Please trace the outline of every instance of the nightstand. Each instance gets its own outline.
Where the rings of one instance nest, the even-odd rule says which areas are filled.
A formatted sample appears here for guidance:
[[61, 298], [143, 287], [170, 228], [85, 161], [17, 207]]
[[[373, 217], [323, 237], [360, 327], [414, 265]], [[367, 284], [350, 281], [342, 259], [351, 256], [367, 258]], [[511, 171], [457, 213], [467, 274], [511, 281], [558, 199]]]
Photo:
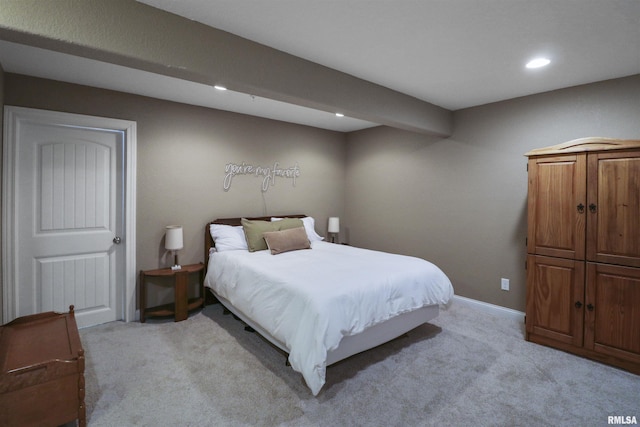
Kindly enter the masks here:
[[[142, 271], [140, 273], [140, 322], [144, 323], [147, 317], [152, 317], [173, 316], [176, 322], [184, 320], [188, 318], [188, 311], [205, 306], [204, 277], [203, 278], [204, 264], [199, 264], [186, 265], [177, 271], [170, 268]], [[146, 306], [146, 294], [147, 278], [151, 277], [166, 278], [173, 278], [174, 296], [174, 303], [148, 308]], [[189, 276], [198, 272], [199, 296], [192, 298], [188, 298], [188, 292]]]

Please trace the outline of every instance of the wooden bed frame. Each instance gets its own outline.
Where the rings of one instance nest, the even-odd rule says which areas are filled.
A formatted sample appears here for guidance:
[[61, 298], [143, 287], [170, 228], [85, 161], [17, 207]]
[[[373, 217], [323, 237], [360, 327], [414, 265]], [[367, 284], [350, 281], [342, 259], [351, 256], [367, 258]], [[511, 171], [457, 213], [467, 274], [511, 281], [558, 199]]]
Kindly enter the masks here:
[[[430, 305], [414, 311], [403, 314], [369, 328], [360, 333], [351, 336], [347, 336], [342, 339], [338, 348], [328, 351], [326, 365], [328, 366], [358, 353], [371, 349], [394, 339], [437, 317], [439, 313], [439, 305]], [[253, 321], [224, 298], [216, 294], [212, 289], [207, 287], [208, 291], [228, 310], [270, 342], [287, 354], [289, 352], [285, 345]], [[210, 249], [215, 246], [210, 233], [210, 224], [219, 224], [237, 226], [241, 225], [241, 218], [229, 218], [217, 219], [206, 224], [204, 241], [205, 277], [208, 266]], [[245, 217], [245, 219], [270, 221], [271, 216], [264, 217]], [[277, 217], [302, 218], [306, 216], [301, 214], [293, 215], [277, 215]]]

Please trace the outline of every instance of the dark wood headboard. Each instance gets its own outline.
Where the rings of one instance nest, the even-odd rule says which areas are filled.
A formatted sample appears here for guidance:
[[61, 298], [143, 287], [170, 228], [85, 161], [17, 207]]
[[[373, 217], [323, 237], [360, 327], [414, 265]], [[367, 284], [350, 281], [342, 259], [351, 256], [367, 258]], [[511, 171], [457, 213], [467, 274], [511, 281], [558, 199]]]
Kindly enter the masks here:
[[286, 218], [302, 218], [308, 216], [304, 214], [295, 214], [293, 215], [277, 215], [258, 217], [248, 217], [226, 218], [216, 219], [207, 223], [204, 232], [204, 258], [205, 274], [207, 269], [210, 249], [215, 246], [210, 233], [210, 224], [219, 224], [235, 226], [241, 226], [241, 219], [244, 218], [251, 220], [255, 220], [270, 221], [272, 217]]

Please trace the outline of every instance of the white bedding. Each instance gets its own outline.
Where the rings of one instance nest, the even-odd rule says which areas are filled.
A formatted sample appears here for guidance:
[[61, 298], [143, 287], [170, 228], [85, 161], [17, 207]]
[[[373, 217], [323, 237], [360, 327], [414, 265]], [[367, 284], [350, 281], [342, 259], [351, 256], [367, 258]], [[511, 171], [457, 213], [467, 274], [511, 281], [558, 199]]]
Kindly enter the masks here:
[[289, 351], [289, 361], [293, 369], [301, 373], [313, 394], [317, 395], [325, 381], [327, 351], [337, 348], [343, 336], [353, 335], [399, 314], [429, 305], [446, 305], [453, 296], [453, 288], [448, 278], [438, 267], [422, 259], [386, 253], [319, 241], [314, 241], [310, 250], [300, 250], [273, 255], [266, 251], [251, 252], [240, 250], [213, 252], [210, 257], [205, 284], [284, 344]]

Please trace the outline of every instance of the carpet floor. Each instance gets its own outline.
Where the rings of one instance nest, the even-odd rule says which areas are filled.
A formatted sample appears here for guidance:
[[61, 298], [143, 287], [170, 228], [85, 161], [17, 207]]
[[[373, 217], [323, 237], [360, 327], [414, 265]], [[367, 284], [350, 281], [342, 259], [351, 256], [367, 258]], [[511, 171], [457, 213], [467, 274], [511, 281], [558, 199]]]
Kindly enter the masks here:
[[600, 426], [608, 425], [609, 416], [635, 416], [640, 423], [640, 377], [618, 369], [525, 341], [522, 323], [490, 314], [467, 305], [455, 303], [432, 321], [391, 342], [338, 363], [327, 368], [327, 382], [317, 397], [312, 396], [301, 376], [285, 364], [285, 356], [255, 333], [245, 332], [243, 324], [224, 312], [219, 304], [208, 306], [181, 322], [154, 320], [144, 324], [115, 322], [80, 330], [86, 354], [86, 405], [88, 426]]

